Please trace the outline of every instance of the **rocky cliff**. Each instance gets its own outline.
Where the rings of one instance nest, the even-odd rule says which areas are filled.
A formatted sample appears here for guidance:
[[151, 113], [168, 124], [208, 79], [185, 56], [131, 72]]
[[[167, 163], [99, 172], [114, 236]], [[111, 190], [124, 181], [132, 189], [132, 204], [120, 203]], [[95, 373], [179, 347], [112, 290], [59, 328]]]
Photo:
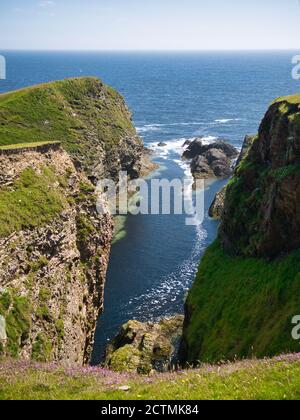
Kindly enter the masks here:
[[261, 124], [258, 136], [254, 140], [246, 158], [241, 161], [227, 190], [225, 209], [221, 225], [220, 236], [223, 247], [227, 252], [246, 256], [275, 257], [300, 247], [300, 213], [298, 206], [300, 195], [300, 113], [299, 104], [295, 102], [297, 97], [278, 100], [272, 104]]
[[130, 177], [137, 177], [142, 169], [143, 146], [131, 122], [131, 115], [122, 97], [115, 91], [94, 78], [83, 78], [51, 83], [0, 95], [0, 351], [2, 355], [42, 361], [52, 360], [83, 364], [89, 361], [93, 345], [96, 322], [103, 307], [103, 292], [113, 230], [113, 222], [110, 216], [98, 216], [96, 209], [95, 183], [101, 176], [117, 178], [118, 171], [127, 170]]
[[300, 95], [290, 97], [280, 98], [271, 105], [261, 124], [258, 135], [251, 140], [235, 171], [234, 175], [226, 189], [225, 202], [218, 239], [207, 251], [201, 263], [195, 283], [189, 294], [186, 304], [186, 314], [182, 350], [183, 360], [191, 362], [228, 360], [236, 357], [265, 356], [273, 355], [288, 351], [299, 351], [299, 342], [292, 339], [292, 318], [299, 313], [300, 303], [300, 214], [298, 205], [300, 198]]
[[78, 172], [68, 154], [56, 144], [52, 149], [50, 145], [45, 148], [28, 149], [19, 153], [5, 153], [0, 158], [0, 312], [6, 323], [7, 337], [1, 351], [8, 356], [39, 360], [63, 360], [82, 364], [88, 361], [91, 353], [96, 322], [103, 305], [103, 291], [112, 233], [112, 220], [107, 216], [100, 216], [96, 213], [94, 188], [83, 173]]

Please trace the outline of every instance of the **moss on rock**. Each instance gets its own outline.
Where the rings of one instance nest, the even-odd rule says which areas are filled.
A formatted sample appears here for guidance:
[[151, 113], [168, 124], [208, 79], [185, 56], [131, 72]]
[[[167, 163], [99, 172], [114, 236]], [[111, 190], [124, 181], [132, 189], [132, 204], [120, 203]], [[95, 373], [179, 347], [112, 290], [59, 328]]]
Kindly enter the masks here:
[[121, 330], [107, 348], [106, 363], [111, 369], [118, 371], [126, 371], [130, 372], [134, 371], [143, 374], [148, 374], [155, 370], [161, 372], [167, 371], [176, 361], [177, 352], [182, 331], [183, 321], [182, 315], [168, 319], [164, 319], [157, 324], [149, 323], [143, 323], [136, 321], [130, 321], [122, 326]]

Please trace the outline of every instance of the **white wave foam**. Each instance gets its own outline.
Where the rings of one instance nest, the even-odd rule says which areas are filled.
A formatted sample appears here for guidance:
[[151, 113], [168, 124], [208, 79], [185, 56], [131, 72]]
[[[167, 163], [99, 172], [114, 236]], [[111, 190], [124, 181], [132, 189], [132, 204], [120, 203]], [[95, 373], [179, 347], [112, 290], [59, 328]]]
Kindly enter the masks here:
[[217, 120], [213, 122], [205, 122], [201, 121], [197, 122], [191, 122], [171, 123], [164, 123], [166, 124], [160, 123], [146, 124], [142, 126], [137, 126], [136, 129], [138, 133], [144, 133], [156, 131], [159, 131], [164, 128], [177, 127], [183, 127], [204, 126], [210, 126], [214, 125], [218, 122], [225, 122], [228, 120]]
[[136, 127], [138, 133], [145, 133], [153, 131], [159, 131], [163, 128], [173, 127], [177, 127], [208, 126], [212, 126], [218, 124], [227, 124], [227, 123], [240, 121], [243, 119], [239, 118], [224, 118], [222, 119], [216, 119], [212, 122], [206, 121], [207, 122], [201, 121], [182, 122], [174, 123], [160, 123], [144, 124], [146, 125]]
[[140, 133], [146, 133], [150, 131], [159, 131], [159, 128], [155, 126], [144, 126], [142, 127], [136, 127], [137, 132]]
[[239, 118], [233, 118], [229, 119], [216, 119], [215, 122], [221, 124], [225, 124], [230, 122], [234, 122], [241, 121], [241, 119]]
[[[183, 144], [188, 140], [185, 138], [182, 138], [178, 139], [169, 141], [165, 141], [165, 146], [163, 147], [158, 146], [158, 142], [154, 142], [147, 144], [148, 147], [155, 152], [157, 156], [161, 157], [165, 157], [171, 154], [171, 153], [175, 153], [181, 157], [185, 149]], [[189, 140], [193, 140], [196, 138], [191, 138], [193, 139], [189, 139]]]
[[[190, 166], [189, 162], [182, 160], [181, 158], [188, 145], [184, 146], [187, 141], [193, 141], [197, 138], [195, 137], [191, 138], [182, 138], [174, 140], [164, 142], [165, 146], [162, 147], [158, 145], [158, 142], [154, 142], [147, 144], [147, 147], [154, 151], [156, 156], [163, 160], [167, 160], [171, 158], [173, 162], [177, 164], [185, 172], [185, 176], [193, 180], [192, 174], [191, 173]], [[201, 138], [202, 144], [210, 144], [218, 139], [217, 137], [211, 136], [208, 136]], [[174, 158], [173, 154], [177, 155], [180, 158]]]
[[201, 140], [204, 145], [207, 145], [212, 143], [216, 141], [217, 139], [217, 137], [213, 136], [205, 136], [207, 137], [203, 137]]

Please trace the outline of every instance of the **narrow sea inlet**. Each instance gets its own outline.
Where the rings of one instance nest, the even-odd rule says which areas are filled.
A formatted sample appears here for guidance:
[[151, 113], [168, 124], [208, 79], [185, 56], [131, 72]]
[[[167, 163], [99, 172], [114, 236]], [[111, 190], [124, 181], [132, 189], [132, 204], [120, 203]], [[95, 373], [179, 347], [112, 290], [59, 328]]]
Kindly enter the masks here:
[[[271, 101], [277, 97], [294, 93], [299, 90], [299, 83], [291, 78], [291, 58], [294, 52], [187, 53], [103, 53], [7, 52], [6, 57], [9, 68], [6, 80], [1, 82], [0, 92], [12, 91], [19, 88], [49, 81], [85, 75], [97, 76], [123, 94], [133, 113], [134, 122], [138, 132], [147, 146], [153, 148], [155, 154], [154, 158], [160, 165], [160, 169], [151, 176], [158, 178], [182, 179], [188, 175], [186, 166], [181, 160], [182, 146], [185, 140], [201, 136], [212, 138], [223, 138], [239, 149], [246, 134], [256, 134], [262, 116]], [[195, 277], [201, 255], [216, 236], [218, 223], [208, 218], [207, 211], [215, 194], [227, 181], [217, 181], [205, 191], [206, 219], [201, 227], [185, 226], [185, 216], [130, 216], [124, 221], [119, 235], [112, 248], [105, 292], [105, 310], [99, 321], [95, 343], [93, 363], [99, 363], [108, 340], [117, 332], [121, 324], [130, 319], [150, 320], [183, 312], [184, 299]], [[168, 144], [163, 148], [156, 147], [159, 141]]]
[[[144, 321], [157, 320], [161, 318], [183, 313], [183, 307], [184, 299], [195, 277], [199, 261], [206, 247], [215, 238], [218, 223], [208, 218], [208, 209], [215, 195], [224, 185], [226, 181], [216, 181], [206, 188], [205, 195], [205, 212], [206, 216], [204, 224], [199, 226], [186, 226], [186, 215], [148, 215], [128, 216], [118, 240], [113, 244], [106, 285], [106, 301], [104, 313], [100, 318], [96, 335], [93, 364], [99, 363], [109, 339], [118, 332], [120, 325], [132, 319]], [[181, 162], [180, 155], [183, 151], [182, 145], [184, 141], [180, 140], [180, 148], [177, 142], [168, 142], [166, 147], [161, 150], [156, 150], [155, 161], [161, 165], [160, 169], [152, 174], [152, 177], [172, 180], [176, 178], [182, 179], [188, 176], [188, 165]]]

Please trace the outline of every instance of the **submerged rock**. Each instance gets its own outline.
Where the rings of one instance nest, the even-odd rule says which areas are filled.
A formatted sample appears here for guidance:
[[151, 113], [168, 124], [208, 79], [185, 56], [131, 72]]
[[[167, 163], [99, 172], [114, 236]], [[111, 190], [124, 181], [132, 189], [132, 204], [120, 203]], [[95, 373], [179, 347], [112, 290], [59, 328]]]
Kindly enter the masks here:
[[167, 144], [163, 142], [159, 142], [161, 143], [158, 143], [158, 147], [166, 147], [167, 145]]
[[178, 349], [182, 333], [184, 316], [177, 316], [169, 319], [164, 319], [157, 324], [151, 323], [143, 323], [136, 321], [130, 321], [122, 326], [121, 330], [118, 334], [107, 347], [105, 364], [113, 370], [120, 372], [136, 372], [144, 374], [149, 374], [154, 370], [160, 372], [168, 371], [176, 362]]

